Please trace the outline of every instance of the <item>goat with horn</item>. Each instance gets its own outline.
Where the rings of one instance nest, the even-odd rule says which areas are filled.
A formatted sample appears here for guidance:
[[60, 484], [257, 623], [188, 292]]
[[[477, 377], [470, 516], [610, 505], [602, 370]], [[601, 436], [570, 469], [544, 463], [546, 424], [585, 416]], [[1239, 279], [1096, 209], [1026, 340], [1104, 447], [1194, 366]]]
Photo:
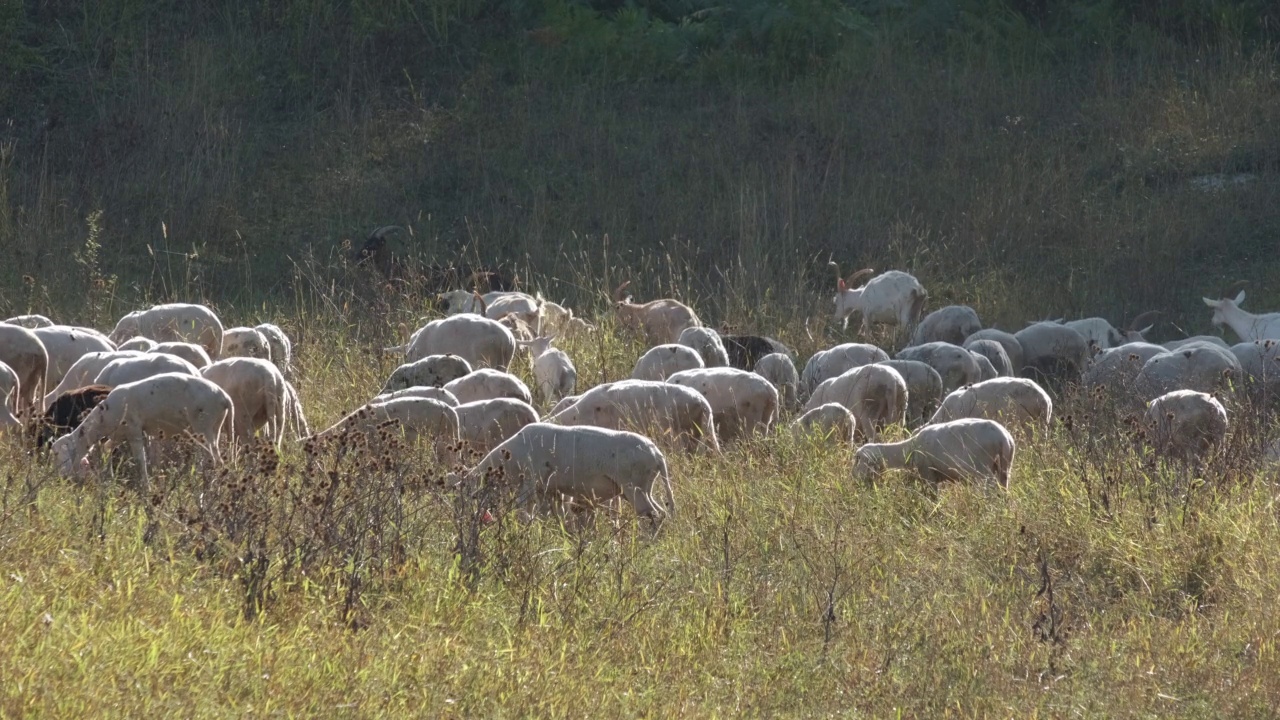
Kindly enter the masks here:
[[[1217, 328], [1230, 327], [1245, 342], [1280, 338], [1280, 313], [1254, 314], [1245, 311], [1238, 306], [1245, 300], [1245, 293], [1243, 289], [1244, 281], [1240, 281], [1221, 293], [1221, 299], [1215, 300], [1202, 296], [1202, 301], [1213, 310], [1212, 323]], [[1237, 289], [1238, 293], [1233, 299], [1229, 294]]]
[[874, 274], [874, 269], [866, 268], [855, 272], [846, 279], [841, 277], [838, 265], [833, 260], [828, 264], [836, 270], [837, 292], [834, 298], [834, 320], [842, 322], [841, 328], [847, 328], [849, 317], [857, 311], [862, 317], [860, 331], [863, 335], [869, 332], [871, 324], [885, 324], [905, 328], [919, 321], [928, 297], [927, 293], [915, 277], [902, 271], [890, 270], [875, 276], [862, 287], [852, 287], [854, 283], [863, 277]]
[[623, 297], [622, 293], [630, 283], [630, 279], [622, 283], [613, 293], [615, 311], [621, 324], [629, 328], [642, 332], [651, 345], [678, 343], [681, 334], [686, 328], [702, 326], [699, 319], [692, 309], [677, 300], [666, 298], [638, 304], [631, 302], [631, 296]]

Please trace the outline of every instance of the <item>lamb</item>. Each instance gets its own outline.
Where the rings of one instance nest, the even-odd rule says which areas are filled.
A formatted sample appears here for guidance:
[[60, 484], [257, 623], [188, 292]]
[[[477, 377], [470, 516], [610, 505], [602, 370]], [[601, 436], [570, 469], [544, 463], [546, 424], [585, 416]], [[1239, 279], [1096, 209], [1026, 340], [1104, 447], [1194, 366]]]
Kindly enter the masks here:
[[16, 409], [18, 396], [20, 392], [20, 383], [17, 373], [5, 363], [0, 362], [0, 434], [10, 427], [21, 427], [21, 421], [13, 414]]
[[1088, 343], [1080, 333], [1063, 325], [1052, 322], [1037, 322], [1016, 333], [1015, 337], [1023, 347], [1023, 367], [1019, 374], [1059, 387], [1064, 383], [1078, 380], [1090, 356]]
[[1204, 458], [1224, 442], [1228, 426], [1227, 414], [1221, 403], [1209, 394], [1191, 390], [1177, 390], [1160, 396], [1152, 401], [1146, 415], [1151, 440], [1157, 452], [1184, 462], [1193, 462]]
[[933, 342], [944, 342], [958, 346], [962, 345], [966, 338], [982, 329], [982, 324], [975, 310], [969, 306], [959, 305], [950, 305], [934, 311], [920, 320], [912, 335], [912, 345], [922, 345]]
[[278, 368], [268, 360], [254, 357], [229, 357], [200, 370], [201, 376], [222, 388], [232, 400], [234, 409], [233, 437], [246, 444], [260, 428], [266, 427], [266, 435], [272, 444], [279, 448], [284, 435], [287, 417], [291, 409], [284, 378]]
[[2, 323], [35, 330], [34, 329], [54, 326], [56, 324], [52, 320], [45, 316], [37, 314], [29, 314], [27, 315], [21, 315], [5, 319]]
[[856, 419], [856, 430], [871, 441], [878, 441], [878, 431], [888, 425], [904, 423], [908, 396], [906, 382], [898, 372], [892, 368], [881, 364], [873, 364], [852, 369], [841, 375], [823, 382], [815, 391], [806, 406], [806, 411], [829, 402], [836, 402], [849, 409]]
[[286, 379], [292, 377], [292, 343], [287, 334], [277, 325], [269, 323], [261, 323], [254, 328], [266, 338], [269, 347], [270, 359], [277, 367]]
[[631, 374], [631, 379], [642, 380], [660, 381], [677, 372], [705, 367], [703, 359], [695, 350], [680, 344], [663, 344], [649, 349], [638, 360]]
[[107, 397], [112, 388], [101, 385], [89, 385], [58, 394], [49, 404], [36, 429], [37, 447], [44, 448], [50, 445], [54, 439], [70, 432], [80, 425], [88, 414]]
[[222, 346], [223, 326], [215, 313], [204, 305], [176, 303], [153, 306], [147, 310], [130, 313], [120, 320], [108, 338], [118, 343], [129, 337], [140, 335], [160, 342], [173, 341], [193, 342], [202, 346], [211, 358], [220, 356]]
[[248, 327], [235, 327], [224, 330], [222, 348], [219, 358], [242, 357], [257, 358], [270, 360], [271, 356], [270, 343], [266, 336], [256, 328]]
[[847, 329], [849, 317], [856, 312], [862, 315], [860, 330], [861, 335], [869, 334], [871, 324], [886, 324], [906, 328], [919, 320], [929, 295], [915, 277], [902, 271], [890, 270], [873, 278], [864, 286], [857, 288], [850, 287], [858, 278], [875, 273], [869, 268], [858, 271], [846, 280], [840, 277], [838, 266], [832, 261], [830, 265], [836, 268], [837, 282], [837, 293], [834, 299], [834, 320], [841, 322], [841, 329]]
[[406, 397], [383, 402], [367, 404], [349, 414], [330, 427], [305, 439], [308, 453], [314, 453], [319, 446], [349, 433], [358, 433], [370, 438], [377, 435], [380, 428], [391, 422], [399, 423], [395, 432], [411, 445], [422, 439], [432, 440], [436, 460], [446, 464], [453, 461], [460, 436], [459, 418], [455, 409], [439, 401], [424, 398]]
[[141, 489], [144, 497], [149, 496], [149, 478], [146, 453], [146, 437], [155, 434], [177, 435], [189, 430], [203, 439], [202, 445], [209, 453], [215, 465], [223, 464], [217, 443], [224, 428], [229, 429], [234, 420], [232, 399], [220, 388], [204, 378], [178, 373], [165, 373], [115, 387], [85, 418], [75, 430], [56, 439], [51, 448], [60, 472], [68, 473], [78, 468], [92, 446], [102, 440], [112, 443], [128, 442], [139, 468]]
[[461, 440], [469, 444], [471, 450], [482, 455], [515, 434], [522, 428], [540, 420], [537, 411], [527, 403], [511, 398], [496, 398], [460, 404], [454, 408], [458, 416]]
[[615, 312], [621, 325], [630, 329], [642, 332], [650, 344], [677, 343], [682, 332], [687, 328], [702, 325], [697, 316], [687, 305], [673, 299], [660, 299], [641, 304], [632, 303], [630, 295], [623, 299], [622, 293], [630, 283], [629, 279], [620, 285], [613, 293]]
[[754, 367], [753, 371], [772, 384], [778, 392], [781, 406], [789, 410], [796, 410], [799, 406], [799, 376], [794, 364], [788, 355], [781, 353], [770, 353], [760, 358]]
[[149, 352], [155, 349], [159, 344], [153, 340], [139, 336], [135, 336], [117, 345], [116, 349], [122, 351], [130, 351]]
[[212, 361], [210, 356], [201, 345], [177, 341], [157, 343], [149, 352], [153, 354], [161, 353], [171, 355], [186, 360], [199, 370], [210, 365]]
[[973, 354], [959, 346], [943, 342], [931, 342], [923, 345], [908, 347], [895, 354], [895, 359], [904, 360], [915, 360], [924, 362], [934, 368], [942, 379], [944, 390], [949, 392], [959, 387], [981, 381], [981, 370]]
[[114, 361], [120, 359], [144, 357], [144, 353], [137, 351], [125, 351], [118, 350], [114, 351], [88, 353], [80, 358], [68, 369], [60, 383], [43, 397], [42, 408], [48, 408], [55, 399], [65, 393], [92, 384], [94, 380], [105, 367]]
[[[566, 427], [544, 423], [527, 425], [513, 436], [492, 449], [477, 465], [462, 476], [461, 483], [475, 487], [487, 476], [504, 478], [509, 482], [520, 481], [515, 505], [530, 515], [551, 496], [559, 500], [573, 498], [592, 505], [607, 503], [619, 497], [630, 503], [638, 516], [656, 521], [663, 515], [674, 516], [675, 502], [666, 458], [652, 440], [636, 433], [584, 426]], [[654, 481], [661, 479], [667, 495], [665, 514], [656, 504], [652, 494]]]
[[375, 404], [405, 397], [419, 397], [436, 400], [455, 408], [460, 404], [458, 398], [442, 387], [413, 386], [408, 388], [380, 394], [371, 400], [370, 404]]
[[853, 414], [844, 406], [838, 403], [832, 402], [813, 407], [794, 421], [793, 426], [804, 429], [810, 432], [818, 431], [825, 437], [831, 437], [851, 446], [855, 443], [856, 420]]
[[114, 387], [139, 381], [156, 375], [175, 373], [199, 377], [199, 370], [190, 363], [178, 357], [163, 353], [141, 355], [140, 357], [118, 358], [108, 363], [93, 379], [92, 383]]
[[699, 393], [689, 388], [664, 382], [636, 380], [624, 380], [594, 387], [583, 394], [577, 401], [552, 416], [549, 421], [564, 425], [591, 425], [613, 429], [630, 427], [655, 437], [665, 436], [682, 443], [690, 451], [702, 446], [718, 456], [720, 449], [714, 425], [714, 413], [708, 401]]
[[506, 370], [515, 354], [516, 344], [511, 331], [499, 322], [471, 314], [460, 314], [433, 321], [416, 331], [405, 345], [386, 349], [391, 352], [405, 352], [407, 361], [414, 362], [430, 355], [452, 354], [462, 357], [474, 368], [490, 368]]
[[874, 345], [858, 343], [845, 343], [826, 350], [819, 351], [809, 358], [801, 375], [800, 391], [804, 400], [825, 380], [836, 377], [853, 368], [889, 360], [887, 353]]
[[472, 372], [472, 365], [464, 358], [454, 355], [430, 355], [416, 361], [401, 365], [393, 372], [384, 385], [381, 392], [386, 393], [417, 386], [434, 387], [441, 387]]
[[558, 398], [574, 393], [577, 381], [577, 370], [567, 353], [551, 346], [555, 336], [542, 336], [523, 344], [529, 350], [532, 357], [532, 373], [545, 405], [552, 405]]
[[19, 382], [19, 390], [15, 410], [19, 415], [28, 410], [35, 410], [45, 387], [45, 379], [49, 362], [49, 356], [43, 344], [33, 331], [16, 325], [0, 324], [0, 363], [6, 364], [17, 375]]
[[915, 360], [888, 360], [877, 363], [897, 370], [907, 384], [907, 404], [905, 420], [908, 428], [915, 428], [925, 423], [936, 410], [944, 395], [942, 378], [934, 368], [926, 363]]
[[45, 347], [48, 359], [45, 381], [45, 388], [57, 386], [65, 375], [67, 371], [81, 356], [93, 352], [113, 351], [117, 348], [106, 336], [92, 329], [58, 325], [36, 328], [32, 331]]
[[511, 374], [491, 369], [482, 368], [446, 384], [443, 388], [451, 393], [463, 404], [477, 401], [504, 397], [517, 399], [527, 404], [532, 404], [531, 393], [523, 381]]
[[705, 367], [709, 368], [730, 366], [727, 352], [717, 332], [710, 328], [698, 326], [685, 328], [681, 333], [677, 342], [695, 350], [703, 360]]
[[726, 367], [718, 367], [683, 371], [668, 376], [667, 382], [696, 390], [707, 400], [712, 410], [717, 437], [723, 442], [752, 434], [768, 434], [779, 412], [779, 394], [772, 384], [755, 373]]
[[994, 339], [979, 338], [966, 340], [962, 347], [975, 355], [975, 359], [980, 356], [984, 358], [990, 363], [992, 371], [999, 377], [1013, 377], [1015, 373], [1013, 364], [1003, 345]]
[[1108, 392], [1126, 394], [1130, 392], [1143, 366], [1149, 359], [1166, 351], [1164, 347], [1143, 342], [1134, 342], [1107, 349], [1092, 359], [1081, 378], [1081, 385], [1087, 389], [1102, 387]]
[[967, 418], [924, 427], [906, 440], [894, 443], [865, 444], [855, 452], [853, 471], [855, 479], [870, 481], [890, 468], [910, 469], [936, 488], [943, 481], [978, 481], [988, 486], [995, 485], [1007, 490], [1015, 451], [1014, 438], [1000, 423], [987, 419]]
[[1193, 390], [1206, 393], [1226, 388], [1233, 381], [1242, 377], [1242, 369], [1238, 359], [1229, 351], [1210, 344], [1197, 343], [1186, 345], [1181, 350], [1168, 351], [1152, 356], [1143, 366], [1134, 383], [1134, 388], [1142, 399], [1150, 399], [1175, 390]]
[[1034, 381], [1023, 378], [1005, 378], [1001, 377], [977, 383], [951, 392], [928, 423], [932, 425], [963, 418], [984, 418], [1001, 422], [1007, 428], [1014, 427], [1023, 429], [1028, 433], [1048, 430], [1052, 415], [1052, 402], [1048, 394]]
[[[993, 328], [986, 328], [970, 335], [966, 338], [963, 346], [967, 349], [974, 343], [985, 340], [992, 340], [998, 343], [1004, 350], [1007, 355], [1012, 376], [1020, 375], [1024, 366], [1024, 353], [1022, 345], [1013, 334]], [[997, 364], [992, 358], [993, 365]]]
[[1245, 293], [1242, 289], [1234, 298], [1223, 297], [1217, 301], [1202, 297], [1202, 301], [1213, 310], [1212, 323], [1216, 328], [1229, 327], [1245, 342], [1269, 339], [1280, 339], [1280, 313], [1254, 314], [1245, 311], [1238, 306], [1245, 300]]
[[751, 370], [757, 365], [760, 359], [769, 354], [783, 354], [794, 362], [794, 352], [784, 344], [770, 337], [751, 335], [740, 335], [720, 334], [720, 340], [725, 350], [729, 366], [745, 370]]

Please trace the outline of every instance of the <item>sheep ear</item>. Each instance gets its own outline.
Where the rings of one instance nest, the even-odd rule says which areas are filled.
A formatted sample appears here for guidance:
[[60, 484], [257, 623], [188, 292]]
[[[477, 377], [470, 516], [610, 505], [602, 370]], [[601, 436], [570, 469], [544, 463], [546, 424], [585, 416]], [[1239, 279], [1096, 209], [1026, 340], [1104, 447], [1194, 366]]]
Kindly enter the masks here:
[[1238, 305], [1244, 302], [1245, 296], [1245, 291], [1241, 290], [1235, 298], [1233, 302]]
[[1218, 301], [1212, 300], [1208, 298], [1202, 297], [1202, 301], [1204, 302], [1206, 306], [1213, 308], [1218, 308]]

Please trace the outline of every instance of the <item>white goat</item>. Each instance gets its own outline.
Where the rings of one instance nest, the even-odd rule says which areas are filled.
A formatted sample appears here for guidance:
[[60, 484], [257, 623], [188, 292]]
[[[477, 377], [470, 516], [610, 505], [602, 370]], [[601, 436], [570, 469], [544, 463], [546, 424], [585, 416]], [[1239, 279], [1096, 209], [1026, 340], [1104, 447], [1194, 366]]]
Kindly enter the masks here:
[[291, 410], [285, 379], [279, 369], [267, 359], [246, 357], [234, 357], [220, 360], [200, 370], [201, 376], [222, 388], [232, 400], [234, 409], [233, 436], [241, 442], [248, 442], [259, 429], [265, 427], [268, 438], [278, 449], [284, 436], [286, 421]]
[[924, 427], [902, 442], [864, 445], [855, 452], [854, 478], [870, 481], [889, 468], [910, 469], [935, 487], [943, 481], [975, 481], [1007, 489], [1015, 450], [1014, 438], [1002, 425], [992, 420], [968, 418]]
[[536, 410], [527, 403], [511, 398], [496, 398], [459, 404], [454, 409], [458, 415], [461, 440], [467, 442], [472, 450], [482, 455], [512, 436], [525, 426], [540, 421]]
[[756, 363], [753, 371], [772, 384], [779, 394], [779, 400], [783, 408], [794, 411], [799, 405], [799, 376], [796, 368], [791, 358], [783, 353], [769, 353], [760, 358]]
[[514, 355], [516, 347], [514, 337], [509, 329], [497, 321], [471, 314], [460, 314], [433, 321], [416, 331], [405, 345], [385, 349], [389, 352], [405, 352], [407, 361], [413, 362], [431, 355], [452, 354], [462, 357], [474, 368], [486, 367], [507, 370]]
[[109, 337], [112, 341], [117, 343], [134, 336], [139, 335], [161, 342], [174, 341], [193, 342], [202, 346], [210, 358], [218, 357], [221, 351], [223, 331], [223, 325], [214, 312], [204, 305], [176, 303], [153, 306], [149, 309], [130, 313], [121, 319]]
[[37, 404], [42, 396], [45, 388], [45, 378], [49, 362], [48, 353], [39, 338], [32, 330], [15, 325], [0, 324], [0, 361], [10, 367], [18, 376], [20, 383], [20, 391], [16, 403], [18, 414], [27, 409], [37, 409]]
[[801, 428], [809, 432], [819, 432], [825, 437], [831, 437], [845, 444], [852, 446], [855, 442], [856, 419], [852, 413], [844, 406], [838, 403], [832, 402], [814, 407], [805, 412], [793, 422], [793, 427]]
[[179, 341], [160, 342], [147, 352], [153, 354], [168, 354], [186, 360], [199, 370], [211, 364], [212, 359], [202, 345]]
[[1224, 442], [1228, 426], [1228, 419], [1225, 409], [1220, 402], [1210, 395], [1190, 390], [1178, 390], [1162, 395], [1151, 402], [1146, 418], [1151, 434], [1151, 440], [1157, 452], [1182, 461], [1189, 462], [1201, 459]]
[[1244, 341], [1251, 341], [1267, 339], [1280, 339], [1280, 313], [1252, 314], [1238, 307], [1245, 300], [1245, 293], [1242, 289], [1235, 298], [1224, 298], [1217, 301], [1202, 297], [1202, 301], [1213, 310], [1212, 323], [1215, 327], [1229, 327]]
[[936, 424], [963, 418], [984, 418], [1001, 422], [1006, 428], [1018, 427], [1029, 433], [1048, 430], [1052, 416], [1052, 401], [1047, 393], [1037, 383], [1030, 379], [1000, 377], [955, 390], [947, 396], [931, 419], [929, 424]]
[[573, 393], [577, 383], [577, 371], [570, 357], [562, 349], [551, 347], [555, 336], [542, 336], [523, 344], [529, 351], [532, 357], [531, 370], [544, 404], [549, 406], [559, 398]]
[[902, 376], [907, 385], [907, 405], [905, 419], [907, 428], [915, 428], [925, 423], [936, 410], [944, 395], [943, 381], [937, 370], [928, 364], [917, 360], [898, 360], [894, 359], [877, 363], [894, 369]]
[[702, 446], [717, 455], [720, 451], [714, 424], [714, 413], [708, 401], [695, 390], [665, 382], [637, 380], [624, 380], [594, 387], [581, 395], [577, 401], [553, 415], [548, 421], [566, 425], [592, 425], [613, 429], [631, 428], [654, 437], [666, 437], [680, 442], [690, 451]]
[[838, 266], [832, 261], [831, 266], [836, 267], [837, 283], [837, 293], [834, 299], [834, 320], [841, 322], [842, 329], [847, 329], [849, 317], [856, 312], [861, 314], [860, 334], [869, 334], [871, 324], [886, 324], [905, 329], [920, 318], [928, 297], [927, 293], [915, 277], [902, 271], [891, 270], [874, 277], [863, 286], [856, 288], [850, 287], [858, 278], [875, 272], [869, 268], [858, 271], [846, 280], [840, 277]]
[[974, 355], [960, 346], [944, 342], [931, 342], [926, 344], [904, 348], [895, 355], [895, 359], [904, 360], [914, 360], [926, 363], [935, 369], [942, 379], [944, 390], [949, 392], [959, 387], [981, 381], [981, 369]]
[[695, 350], [703, 360], [705, 367], [709, 368], [729, 366], [729, 359], [725, 347], [716, 331], [706, 327], [699, 326], [685, 328], [681, 333], [677, 342]]
[[707, 400], [712, 409], [718, 439], [722, 442], [751, 434], [768, 434], [779, 412], [779, 394], [772, 384], [755, 373], [728, 367], [717, 367], [684, 371], [669, 375], [667, 382], [696, 390]]
[[878, 439], [878, 430], [888, 425], [904, 423], [908, 396], [906, 382], [898, 372], [892, 368], [881, 364], [874, 364], [855, 368], [837, 377], [824, 381], [814, 392], [806, 406], [806, 411], [830, 402], [836, 402], [849, 409], [856, 419], [858, 432], [873, 442]]
[[441, 387], [472, 372], [472, 366], [467, 360], [455, 355], [430, 355], [413, 362], [400, 365], [391, 375], [380, 392], [387, 393], [413, 387]]
[[222, 350], [218, 358], [241, 357], [246, 357], [270, 360], [271, 354], [269, 339], [255, 327], [233, 327], [225, 330], [223, 334]]
[[933, 311], [920, 320], [912, 335], [912, 345], [921, 345], [933, 342], [945, 342], [958, 346], [962, 345], [966, 338], [982, 329], [982, 324], [975, 310], [969, 306], [959, 305], [951, 305]]
[[527, 404], [532, 404], [531, 392], [521, 379], [508, 373], [483, 367], [442, 386], [455, 396], [461, 404], [504, 397], [517, 399]]
[[705, 364], [701, 356], [694, 350], [684, 345], [674, 343], [659, 345], [649, 349], [639, 358], [631, 374], [632, 379], [641, 380], [660, 381], [672, 374], [686, 370], [704, 368]]
[[801, 374], [800, 383], [801, 399], [807, 399], [822, 382], [840, 375], [853, 368], [884, 361], [890, 359], [886, 352], [874, 345], [861, 343], [845, 343], [826, 350], [819, 351], [809, 358]]
[[1152, 329], [1153, 325], [1142, 327], [1142, 323], [1157, 316], [1159, 311], [1150, 311], [1136, 316], [1125, 331], [1119, 330], [1104, 318], [1094, 317], [1064, 322], [1063, 325], [1077, 331], [1085, 338], [1086, 342], [1104, 350], [1133, 342], [1145, 342], [1144, 334]]
[[614, 292], [614, 310], [621, 326], [643, 333], [650, 344], [677, 343], [685, 328], [698, 326], [702, 324], [693, 310], [686, 305], [674, 299], [661, 299], [639, 304], [631, 302], [631, 296], [622, 297], [622, 293], [630, 283], [629, 280], [622, 283]]
[[573, 311], [554, 302], [544, 301], [542, 306], [541, 323], [541, 334], [562, 337], [573, 337], [594, 331], [596, 327], [582, 319], [574, 316]]

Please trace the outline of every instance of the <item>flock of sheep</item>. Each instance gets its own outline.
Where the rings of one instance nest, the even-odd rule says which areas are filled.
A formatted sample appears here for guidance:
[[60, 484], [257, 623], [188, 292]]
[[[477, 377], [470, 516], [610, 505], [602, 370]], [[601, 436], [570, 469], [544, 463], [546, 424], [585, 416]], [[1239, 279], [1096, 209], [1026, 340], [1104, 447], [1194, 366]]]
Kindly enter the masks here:
[[[574, 362], [554, 341], [596, 329], [557, 303], [514, 290], [443, 292], [444, 317], [427, 323], [393, 351], [405, 356], [378, 396], [325, 430], [312, 435], [293, 383], [290, 339], [274, 324], [226, 329], [213, 311], [200, 304], [164, 304], [126, 315], [109, 334], [28, 314], [0, 322], [0, 430], [26, 427], [63, 474], [88, 474], [94, 445], [128, 443], [147, 490], [147, 447], [160, 436], [194, 435], [216, 464], [223, 463], [223, 443], [244, 443], [260, 432], [279, 448], [284, 439], [319, 440], [349, 432], [372, 433], [394, 421], [409, 442], [427, 441], [455, 484], [474, 482], [488, 474], [520, 479], [516, 505], [531, 514], [626, 500], [640, 516], [656, 520], [675, 511], [671, 477], [663, 450], [720, 453], [721, 443], [772, 432], [786, 417], [792, 432], [815, 432], [855, 447], [854, 476], [870, 479], [891, 468], [907, 468], [929, 481], [960, 480], [1007, 488], [1016, 440], [1049, 428], [1053, 405], [1050, 392], [1076, 384], [1145, 410], [1155, 452], [1188, 462], [1202, 458], [1224, 442], [1229, 414], [1214, 394], [1244, 391], [1266, 399], [1280, 390], [1275, 338], [1280, 338], [1280, 314], [1252, 315], [1239, 308], [1245, 294], [1203, 301], [1213, 309], [1213, 324], [1232, 328], [1244, 342], [1233, 347], [1210, 335], [1155, 346], [1144, 341], [1141, 317], [1123, 332], [1102, 319], [1036, 322], [1014, 333], [983, 327], [973, 308], [951, 305], [924, 315], [928, 294], [915, 277], [891, 270], [853, 287], [870, 269], [841, 279], [838, 270], [833, 319], [844, 324], [857, 314], [864, 336], [875, 325], [892, 325], [909, 344], [893, 357], [872, 343], [845, 343], [814, 353], [798, 373], [793, 351], [770, 337], [721, 334], [702, 325], [692, 308], [672, 298], [635, 304], [617, 288], [613, 310], [619, 326], [642, 337], [651, 346], [638, 358], [631, 378], [580, 390]], [[520, 350], [527, 352], [537, 397], [509, 368]], [[903, 442], [882, 443], [880, 433], [891, 424], [912, 430]], [[473, 467], [462, 469], [464, 446], [483, 455]], [[665, 506], [654, 500], [654, 484], [663, 484]]]

